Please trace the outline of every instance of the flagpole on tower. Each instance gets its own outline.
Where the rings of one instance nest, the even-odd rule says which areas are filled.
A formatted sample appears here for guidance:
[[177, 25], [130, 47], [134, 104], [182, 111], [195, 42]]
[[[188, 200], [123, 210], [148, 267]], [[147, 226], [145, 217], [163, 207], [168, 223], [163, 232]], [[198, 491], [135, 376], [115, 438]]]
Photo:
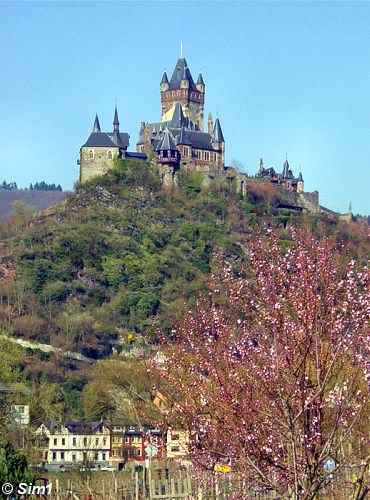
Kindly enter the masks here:
[[183, 58], [183, 44], [181, 39], [180, 46], [180, 57]]

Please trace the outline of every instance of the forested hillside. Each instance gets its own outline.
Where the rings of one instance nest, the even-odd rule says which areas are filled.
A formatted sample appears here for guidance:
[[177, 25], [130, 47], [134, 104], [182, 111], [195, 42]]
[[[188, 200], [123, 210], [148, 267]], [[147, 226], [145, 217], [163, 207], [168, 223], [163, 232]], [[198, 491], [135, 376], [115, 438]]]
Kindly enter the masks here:
[[34, 189], [12, 189], [0, 188], [0, 221], [3, 221], [10, 217], [12, 213], [12, 206], [15, 201], [20, 201], [34, 208], [36, 212], [43, 210], [63, 200], [67, 195], [67, 193], [60, 190], [49, 190], [32, 188]]
[[[211, 270], [218, 268], [216, 254], [222, 254], [237, 269], [246, 259], [249, 242], [259, 226], [268, 224], [278, 228], [282, 254], [293, 245], [288, 226], [301, 224], [318, 236], [329, 235], [337, 245], [346, 245], [346, 253], [364, 263], [368, 257], [368, 225], [364, 222], [343, 223], [334, 218], [276, 208], [277, 204], [284, 201], [284, 193], [273, 186], [250, 179], [244, 198], [237, 193], [231, 180], [216, 182], [203, 189], [201, 174], [180, 172], [178, 190], [166, 191], [161, 188], [158, 174], [154, 166], [144, 162], [117, 161], [114, 171], [101, 178], [77, 187], [75, 194], [48, 216], [21, 223], [17, 227], [7, 224], [1, 228], [4, 237], [0, 248], [1, 268], [0, 322], [3, 334], [53, 345], [63, 350], [76, 351], [96, 360], [128, 352], [134, 347], [154, 350], [157, 342], [154, 320], [170, 336], [171, 328], [180, 316], [186, 302], [192, 306], [198, 291], [205, 290]], [[84, 362], [67, 360], [58, 354], [29, 349], [22, 350], [4, 345], [4, 350], [9, 349], [10, 368], [3, 378], [22, 380], [47, 392], [54, 382], [59, 384], [58, 409], [66, 415], [81, 415], [80, 396], [87, 379]], [[63, 193], [46, 193], [44, 195], [59, 196]], [[18, 362], [21, 367], [20, 372], [14, 369]]]

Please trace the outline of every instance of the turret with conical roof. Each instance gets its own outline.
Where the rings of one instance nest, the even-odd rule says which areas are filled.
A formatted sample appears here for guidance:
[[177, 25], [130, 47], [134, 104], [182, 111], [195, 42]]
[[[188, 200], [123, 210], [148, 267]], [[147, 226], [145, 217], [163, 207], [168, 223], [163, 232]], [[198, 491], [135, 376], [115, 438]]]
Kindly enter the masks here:
[[166, 128], [163, 134], [163, 137], [158, 144], [156, 148], [156, 154], [157, 160], [161, 165], [165, 165], [176, 168], [179, 166], [180, 154], [177, 148], [174, 138], [168, 128]]
[[168, 90], [169, 86], [169, 82], [168, 79], [166, 71], [165, 73], [164, 71], [160, 85], [161, 92]]
[[225, 142], [220, 123], [219, 119], [217, 118], [215, 122], [213, 133], [214, 142], [223, 143]]
[[202, 93], [204, 93], [205, 89], [205, 86], [203, 78], [201, 73], [199, 73], [198, 79], [196, 85], [197, 90]]

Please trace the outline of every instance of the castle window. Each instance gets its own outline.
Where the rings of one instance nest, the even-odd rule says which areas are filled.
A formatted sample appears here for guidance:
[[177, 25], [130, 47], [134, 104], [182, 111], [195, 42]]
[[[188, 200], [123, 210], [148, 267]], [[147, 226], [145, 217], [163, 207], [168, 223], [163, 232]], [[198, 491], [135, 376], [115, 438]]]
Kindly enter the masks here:
[[201, 151], [196, 150], [195, 153], [196, 158], [199, 160], [201, 159]]
[[205, 161], [209, 161], [210, 160], [210, 156], [209, 152], [204, 152], [204, 159]]
[[188, 147], [184, 147], [183, 150], [184, 155], [185, 157], [189, 157], [189, 149]]
[[108, 159], [112, 159], [112, 152], [110, 151], [108, 151]]
[[94, 153], [91, 149], [89, 152], [89, 158], [90, 160], [94, 159]]

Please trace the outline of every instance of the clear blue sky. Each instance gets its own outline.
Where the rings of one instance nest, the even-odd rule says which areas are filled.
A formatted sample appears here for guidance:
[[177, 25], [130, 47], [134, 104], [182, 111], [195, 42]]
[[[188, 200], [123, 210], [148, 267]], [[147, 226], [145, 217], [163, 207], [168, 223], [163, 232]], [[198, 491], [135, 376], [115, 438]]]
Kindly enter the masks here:
[[160, 116], [159, 83], [164, 69], [171, 73], [179, 54], [180, 39], [184, 40], [184, 52], [194, 77], [202, 70], [206, 86], [206, 112], [218, 113], [226, 140], [227, 162], [235, 158], [244, 164], [249, 173], [255, 173], [261, 156], [267, 166], [273, 165], [280, 170], [286, 154], [296, 174], [301, 164], [306, 190], [320, 190], [321, 204], [345, 213], [351, 200], [355, 213], [370, 214], [370, 3], [330, 2], [293, 3], [171, 2], [130, 3], [110, 2], [44, 2], [0, 2], [0, 177], [24, 186], [37, 180], [60, 183], [69, 190], [78, 176], [77, 160], [80, 146], [88, 137], [97, 110], [103, 130], [112, 129], [114, 101], [118, 99], [121, 128], [131, 135], [131, 150], [134, 150], [140, 122], [158, 120]]

